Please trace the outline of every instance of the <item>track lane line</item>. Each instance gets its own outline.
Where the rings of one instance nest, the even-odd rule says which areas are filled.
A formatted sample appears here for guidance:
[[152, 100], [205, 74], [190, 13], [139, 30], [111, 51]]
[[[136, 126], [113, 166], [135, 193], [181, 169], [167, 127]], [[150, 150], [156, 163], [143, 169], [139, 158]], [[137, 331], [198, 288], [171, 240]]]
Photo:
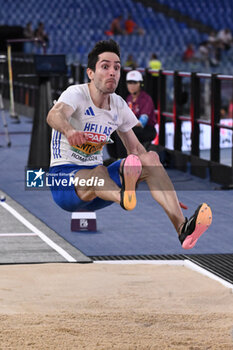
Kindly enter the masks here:
[[62, 248], [45, 235], [45, 234], [38, 229], [26, 219], [13, 208], [8, 204], [4, 202], [0, 202], [0, 205], [8, 211], [31, 231], [38, 235], [42, 240], [59, 254], [69, 262], [77, 262], [77, 260], [75, 259], [68, 253]]
[[20, 236], [24, 237], [22, 236], [39, 236], [35, 233], [0, 233], [0, 237], [9, 237], [13, 236], [12, 237]]

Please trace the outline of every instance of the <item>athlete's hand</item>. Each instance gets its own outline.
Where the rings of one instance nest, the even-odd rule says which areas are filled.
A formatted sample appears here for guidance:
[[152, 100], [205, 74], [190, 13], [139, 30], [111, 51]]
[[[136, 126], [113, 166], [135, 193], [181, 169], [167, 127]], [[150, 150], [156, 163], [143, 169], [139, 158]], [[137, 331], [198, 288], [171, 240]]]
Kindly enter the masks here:
[[68, 141], [71, 146], [76, 146], [76, 145], [80, 146], [84, 144], [88, 139], [88, 135], [84, 132], [82, 131], [70, 130], [68, 131], [67, 131], [65, 135]]

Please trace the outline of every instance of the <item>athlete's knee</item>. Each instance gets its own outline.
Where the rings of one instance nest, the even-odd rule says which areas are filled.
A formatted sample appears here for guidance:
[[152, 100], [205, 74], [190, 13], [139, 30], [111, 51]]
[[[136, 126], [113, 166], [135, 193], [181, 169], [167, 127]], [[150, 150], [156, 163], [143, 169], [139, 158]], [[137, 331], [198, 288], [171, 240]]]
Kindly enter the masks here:
[[161, 164], [159, 156], [156, 152], [152, 151], [150, 151], [144, 154], [140, 157], [142, 162], [143, 166], [152, 166], [157, 165], [155, 166], [160, 166]]
[[109, 177], [109, 175], [108, 171], [106, 167], [102, 165], [100, 165], [96, 167], [93, 170], [93, 175], [99, 178], [102, 178], [100, 177], [104, 178]]
[[105, 183], [106, 177], [107, 179], [108, 173], [107, 168], [101, 165], [90, 170], [89, 174], [88, 172], [88, 177], [86, 177], [86, 185], [83, 187], [78, 186], [76, 189], [76, 192], [81, 200], [86, 201], [90, 201], [97, 197], [99, 189], [102, 189]]

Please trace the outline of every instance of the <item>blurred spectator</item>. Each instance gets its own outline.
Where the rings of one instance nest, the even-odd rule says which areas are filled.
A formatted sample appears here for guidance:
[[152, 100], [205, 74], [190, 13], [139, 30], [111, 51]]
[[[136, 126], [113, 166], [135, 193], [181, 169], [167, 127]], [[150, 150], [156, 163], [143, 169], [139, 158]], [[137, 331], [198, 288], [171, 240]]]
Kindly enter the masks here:
[[225, 28], [227, 29], [223, 29], [218, 32], [217, 37], [219, 41], [223, 48], [223, 49], [228, 50], [231, 48], [233, 40], [232, 35], [232, 34], [229, 29]]
[[131, 35], [131, 34], [135, 34], [144, 35], [144, 30], [136, 24], [136, 22], [132, 19], [131, 15], [129, 15], [125, 22], [125, 28], [126, 34]]
[[217, 44], [218, 46], [218, 40], [217, 35], [215, 31], [211, 31], [210, 34], [209, 34], [207, 39], [208, 43], [215, 46]]
[[[155, 70], [160, 70], [162, 68], [162, 64], [161, 61], [160, 61], [155, 53], [154, 52], [151, 56], [149, 63], [149, 68]], [[159, 73], [152, 73], [152, 76], [156, 77], [157, 76], [158, 78]]]
[[219, 62], [221, 58], [221, 50], [223, 47], [223, 46], [220, 40], [219, 40], [215, 31], [211, 31], [211, 32], [208, 37], [207, 42], [208, 40], [209, 54], [209, 59], [211, 64], [213, 65], [217, 65]]
[[[32, 23], [30, 22], [29, 21], [26, 25], [26, 26], [23, 31], [24, 38], [26, 39], [33, 40], [34, 38], [34, 31], [32, 27]], [[29, 41], [24, 43], [24, 53], [27, 54], [32, 54], [34, 51], [34, 43], [33, 41], [31, 42]]]
[[183, 54], [182, 59], [185, 62], [194, 62], [196, 60], [194, 47], [192, 43], [188, 44]]
[[124, 16], [120, 15], [113, 19], [113, 20], [110, 27], [110, 33], [112, 33], [114, 35], [121, 35], [125, 34], [125, 30], [123, 28], [122, 23], [123, 17]]
[[34, 31], [32, 27], [32, 22], [28, 22], [26, 25], [26, 26], [23, 31], [24, 37], [27, 39], [33, 39], [34, 37]]
[[46, 32], [45, 31], [43, 22], [40, 22], [39, 21], [38, 26], [35, 31], [35, 37], [42, 42], [48, 44], [49, 40], [49, 38]]
[[126, 67], [131, 67], [132, 69], [136, 69], [138, 65], [137, 64], [137, 63], [134, 59], [132, 54], [129, 54], [126, 61], [124, 65]]
[[228, 118], [226, 109], [223, 107], [220, 109], [220, 119], [224, 119]]
[[209, 46], [208, 41], [204, 41], [202, 42], [201, 42], [198, 48], [197, 55], [196, 54], [197, 59], [201, 62], [206, 66], [209, 66]]
[[[155, 108], [151, 96], [141, 89], [143, 83], [143, 79], [142, 75], [139, 71], [133, 70], [127, 73], [126, 78], [127, 88], [129, 92], [129, 95], [126, 100], [129, 106], [132, 110], [138, 119], [138, 124], [132, 129], [141, 143], [147, 148], [155, 138], [156, 134], [155, 126], [156, 122]], [[120, 139], [115, 131], [111, 136], [115, 143], [107, 145], [108, 152], [110, 156], [114, 159], [123, 158], [127, 156], [127, 152]]]

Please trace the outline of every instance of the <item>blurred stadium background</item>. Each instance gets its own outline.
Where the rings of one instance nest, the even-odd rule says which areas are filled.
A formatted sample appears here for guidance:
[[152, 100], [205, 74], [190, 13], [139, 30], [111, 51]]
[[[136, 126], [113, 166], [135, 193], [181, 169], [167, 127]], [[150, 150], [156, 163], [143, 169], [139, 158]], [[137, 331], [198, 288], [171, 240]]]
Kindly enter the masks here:
[[[202, 41], [206, 40], [211, 30], [218, 31], [224, 28], [228, 28], [233, 31], [232, 15], [233, 5], [231, 0], [218, 1], [196, 0], [192, 2], [183, 0], [146, 0], [142, 1], [124, 0], [111, 0], [107, 1], [101, 0], [97, 2], [93, 0], [71, 0], [39, 1], [35, 0], [9, 1], [1, 0], [0, 21], [0, 26], [17, 26], [25, 27], [27, 22], [32, 22], [32, 28], [36, 27], [39, 21], [43, 22], [50, 39], [47, 53], [66, 53], [68, 64], [72, 62], [86, 63], [87, 53], [96, 41], [106, 38], [105, 31], [109, 30], [111, 22], [117, 15], [122, 14], [125, 20], [130, 13], [134, 21], [145, 30], [145, 35], [124, 35], [113, 37], [120, 44], [122, 51], [122, 59], [124, 63], [128, 55], [132, 53], [141, 67], [147, 66], [151, 53], [156, 52], [163, 65], [164, 69], [180, 70], [193, 68], [198, 71], [216, 71], [226, 74], [231, 73], [233, 64], [232, 50], [225, 52], [218, 67], [205, 67], [197, 62], [194, 67], [188, 63], [182, 62], [182, 55], [188, 43], [193, 43], [196, 48]], [[20, 29], [17, 34], [20, 35]]]
[[[166, 74], [166, 84], [163, 91], [166, 95], [166, 108], [160, 114], [164, 111], [163, 119], [169, 128], [169, 122], [180, 120], [180, 124], [174, 123], [176, 130], [166, 131], [166, 140], [162, 140], [162, 145], [180, 151], [184, 151], [190, 155], [199, 157], [202, 150], [202, 156], [205, 160], [220, 163], [223, 159], [226, 165], [232, 165], [232, 119], [228, 109], [233, 107], [232, 71], [233, 65], [233, 46], [228, 50], [222, 50], [221, 59], [217, 65], [209, 64], [204, 64], [200, 61], [184, 62], [182, 56], [188, 44], [192, 43], [197, 51], [201, 42], [207, 40], [211, 32], [217, 33], [220, 29], [228, 28], [233, 32], [232, 14], [233, 4], [231, 0], [218, 1], [196, 0], [192, 2], [184, 0], [123, 0], [96, 1], [92, 0], [54, 0], [6, 1], [0, 0], [0, 51], [3, 56], [7, 54], [7, 40], [23, 38], [23, 30], [28, 22], [32, 23], [33, 30], [37, 27], [38, 22], [43, 22], [49, 38], [49, 42], [46, 49], [47, 54], [61, 54], [65, 55], [67, 66], [67, 73], [56, 77], [50, 77], [52, 92], [51, 97], [54, 101], [69, 84], [86, 82], [85, 67], [89, 50], [93, 47], [96, 41], [109, 38], [106, 33], [110, 28], [112, 20], [118, 15], [122, 15], [124, 20], [130, 15], [137, 25], [145, 30], [145, 35], [115, 35], [109, 36], [119, 43], [121, 48], [123, 66], [129, 54], [133, 55], [138, 65], [142, 70], [147, 68], [151, 54], [155, 52], [162, 63], [162, 69], [166, 71], [189, 73], [174, 78], [174, 74]], [[39, 98], [39, 85], [35, 70], [33, 54], [24, 54], [24, 43], [12, 43], [13, 90], [17, 113], [26, 116], [35, 117], [35, 108]], [[196, 150], [192, 147], [191, 128], [185, 129], [185, 122], [191, 122], [196, 114], [197, 124], [201, 125], [203, 120], [213, 130], [203, 131], [196, 128], [196, 135], [202, 134], [208, 146], [199, 144]], [[7, 61], [2, 60], [0, 64], [1, 70], [1, 94], [4, 98], [4, 104], [7, 109], [10, 105], [9, 75]], [[155, 102], [159, 99], [155, 94], [155, 85], [159, 82], [154, 82], [147, 70], [143, 72], [145, 79], [145, 90], [150, 93]], [[117, 91], [121, 96], [126, 97], [127, 92], [123, 74]], [[192, 87], [194, 79], [190, 76], [194, 73], [201, 73], [196, 86]], [[221, 83], [213, 82], [213, 74], [221, 74]], [[233, 182], [232, 167], [229, 174], [227, 184]], [[221, 130], [219, 137], [219, 122], [225, 125], [227, 129]], [[44, 54], [38, 45], [34, 53]], [[196, 105], [196, 113], [192, 112], [194, 100]], [[46, 106], [43, 110], [45, 114], [49, 104], [42, 101]], [[218, 143], [217, 149], [213, 149], [213, 143]], [[219, 148], [224, 148], [224, 154]], [[182, 141], [177, 140], [181, 137], [182, 131]], [[192, 131], [194, 136], [194, 123]], [[180, 116], [186, 116], [183, 120]]]

